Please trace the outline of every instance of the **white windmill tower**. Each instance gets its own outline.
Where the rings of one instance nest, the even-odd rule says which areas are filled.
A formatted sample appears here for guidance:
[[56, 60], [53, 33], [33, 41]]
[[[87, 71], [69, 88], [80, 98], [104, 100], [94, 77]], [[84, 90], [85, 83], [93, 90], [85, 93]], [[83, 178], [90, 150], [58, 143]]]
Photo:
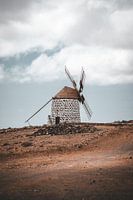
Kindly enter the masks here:
[[73, 88], [66, 86], [62, 89], [53, 97], [36, 112], [29, 118], [25, 121], [27, 122], [41, 110], [50, 102], [52, 101], [51, 111], [51, 115], [48, 115], [48, 119], [50, 124], [56, 124], [64, 122], [71, 123], [76, 123], [80, 122], [80, 103], [82, 104], [87, 114], [88, 118], [90, 118], [92, 114], [92, 112], [88, 104], [87, 103], [83, 94], [84, 83], [85, 77], [85, 73], [83, 69], [82, 68], [81, 76], [79, 84], [79, 90], [75, 81], [71, 75], [67, 68], [65, 68], [65, 71], [67, 75], [73, 86]]

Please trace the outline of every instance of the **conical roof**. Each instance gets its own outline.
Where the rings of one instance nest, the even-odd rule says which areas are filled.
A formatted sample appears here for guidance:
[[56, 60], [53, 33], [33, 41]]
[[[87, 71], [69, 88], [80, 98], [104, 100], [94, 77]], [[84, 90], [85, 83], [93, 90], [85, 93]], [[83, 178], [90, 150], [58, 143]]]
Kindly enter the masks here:
[[76, 89], [69, 87], [66, 86], [58, 92], [53, 98], [56, 99], [79, 99], [78, 93]]

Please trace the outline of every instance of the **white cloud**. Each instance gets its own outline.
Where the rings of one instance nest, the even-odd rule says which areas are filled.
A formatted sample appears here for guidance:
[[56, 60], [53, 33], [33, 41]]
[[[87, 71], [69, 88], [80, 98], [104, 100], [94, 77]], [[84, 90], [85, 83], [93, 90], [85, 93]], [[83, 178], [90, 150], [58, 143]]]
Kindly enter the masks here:
[[132, 38], [133, 30], [133, 25], [132, 21], [133, 17], [133, 7], [130, 8], [130, 10], [119, 9], [118, 5], [114, 1], [98, 0], [90, 0], [86, 5], [84, 4], [76, 9], [77, 22], [66, 35], [66, 40], [68, 45], [73, 45], [73, 43], [77, 44], [78, 43], [91, 46], [96, 45], [111, 47], [116, 48], [132, 48], [133, 50], [133, 36]]
[[112, 38], [114, 39], [114, 43], [113, 45], [118, 47], [121, 48], [133, 49], [133, 36], [132, 38], [133, 30], [133, 20], [132, 22], [133, 16], [133, 9], [129, 10], [125, 10], [127, 11], [120, 10], [122, 11], [119, 10], [113, 13], [110, 18], [113, 28], [114, 29], [112, 33], [114, 33], [113, 34]]
[[88, 78], [88, 82], [95, 84], [106, 84], [129, 83], [133, 82], [132, 60], [133, 40], [132, 33], [133, 35], [133, 25], [132, 21], [133, 15], [133, 5], [131, 1], [123, 0], [114, 1], [100, 0], [78, 0], [74, 1], [68, 0], [48, 0], [44, 1], [40, 0], [38, 1], [30, 0], [27, 5], [27, 1], [24, 0], [21, 6], [13, 0], [14, 3], [9, 12], [9, 14], [5, 8], [9, 8], [9, 1], [6, 0], [4, 4], [2, 4], [1, 10], [3, 14], [1, 15], [0, 42], [0, 56], [11, 56], [16, 55], [22, 52], [26, 52], [33, 48], [41, 47], [43, 53], [46, 49], [53, 49], [59, 43], [66, 45], [61, 51], [49, 57], [44, 53], [32, 62], [31, 66], [27, 66], [24, 70], [17, 66], [9, 70], [8, 76], [10, 79], [22, 82], [29, 81], [49, 81], [56, 80], [60, 78], [64, 78], [64, 67], [66, 64], [74, 75], [79, 75], [81, 66], [84, 66]]
[[18, 77], [21, 82], [29, 81], [44, 82], [51, 81], [64, 78], [65, 76], [64, 67], [67, 66], [76, 79], [80, 77], [81, 66], [83, 66], [85, 70], [86, 74], [87, 83], [92, 84], [101, 84], [105, 85], [110, 84], [133, 83], [133, 70], [131, 66], [133, 54], [131, 51], [118, 49], [115, 50], [110, 48], [96, 47], [96, 46], [88, 48], [82, 45], [76, 45], [74, 46], [65, 48], [61, 50], [61, 51], [50, 57], [45, 54], [43, 54], [35, 60], [33, 61], [31, 65], [20, 73]]
[[[133, 43], [131, 35], [133, 30], [132, 20], [133, 16], [133, 8], [129, 10], [119, 9], [119, 4], [114, 1], [98, 0], [77, 0], [75, 3], [69, 0], [60, 2], [59, 0], [40, 1], [36, 1], [30, 0], [28, 4], [26, 0], [21, 4], [16, 3], [16, 0], [13, 0], [14, 6], [10, 5], [11, 9], [7, 10], [6, 11], [6, 7], [9, 7], [9, 2], [5, 1], [4, 6], [3, 3], [1, 8], [2, 14], [1, 19], [6, 19], [6, 23], [1, 22], [0, 35], [0, 49], [2, 49], [0, 56], [8, 56], [24, 52], [34, 47], [41, 46], [43, 49], [52, 48], [57, 45], [58, 41], [68, 45], [78, 44], [80, 43], [86, 45], [95, 45], [117, 46], [122, 47], [127, 44], [130, 45]], [[14, 17], [12, 19], [11, 13]]]
[[27, 20], [10, 20], [10, 18], [7, 25], [7, 23], [3, 24], [4, 23], [1, 24], [0, 35], [0, 49], [4, 50], [0, 52], [0, 56], [9, 56], [23, 52], [35, 47], [42, 47], [45, 51], [45, 49], [52, 48], [56, 46], [58, 42], [63, 41], [64, 35], [72, 28], [70, 27], [74, 25], [76, 19], [75, 18], [74, 14], [69, 10], [69, 6], [67, 9], [67, 5], [57, 4], [56, 8], [51, 6], [49, 9], [42, 4], [36, 4], [32, 7], [29, 10], [29, 15], [27, 16]]
[[59, 74], [60, 66], [58, 65], [58, 61], [56, 57], [57, 56], [52, 57], [48, 57], [48, 56], [44, 54], [45, 55], [42, 55], [34, 61], [33, 62], [31, 65], [31, 66], [28, 67], [25, 72], [25, 76], [29, 77], [32, 79], [30, 80], [41, 81], [50, 81], [55, 80], [59, 78]]

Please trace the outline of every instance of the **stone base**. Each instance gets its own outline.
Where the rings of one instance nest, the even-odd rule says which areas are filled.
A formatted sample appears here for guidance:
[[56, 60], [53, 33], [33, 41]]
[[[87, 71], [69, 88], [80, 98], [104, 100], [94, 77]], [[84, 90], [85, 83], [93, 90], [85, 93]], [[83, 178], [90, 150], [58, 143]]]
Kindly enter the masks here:
[[79, 123], [80, 121], [80, 112], [79, 103], [78, 99], [53, 99], [52, 102], [51, 112], [51, 116], [52, 124], [55, 124], [55, 120], [57, 116], [60, 117], [60, 123], [66, 122], [71, 123]]

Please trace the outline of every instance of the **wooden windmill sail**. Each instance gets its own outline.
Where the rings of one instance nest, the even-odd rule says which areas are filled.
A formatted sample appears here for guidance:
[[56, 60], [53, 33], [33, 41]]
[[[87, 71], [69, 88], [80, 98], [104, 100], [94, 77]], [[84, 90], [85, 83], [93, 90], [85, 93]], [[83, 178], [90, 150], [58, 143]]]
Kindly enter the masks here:
[[68, 77], [73, 85], [74, 89], [77, 91], [79, 99], [78, 99], [80, 103], [82, 103], [83, 106], [89, 119], [91, 118], [92, 112], [88, 104], [87, 103], [86, 99], [85, 101], [85, 96], [83, 94], [84, 85], [85, 77], [85, 73], [83, 69], [82, 68], [81, 76], [79, 84], [79, 88], [78, 90], [77, 85], [75, 81], [71, 75], [67, 68], [65, 68], [65, 71]]
[[69, 123], [76, 122], [76, 123], [80, 122], [80, 103], [82, 104], [86, 112], [89, 119], [91, 118], [92, 112], [84, 97], [83, 92], [84, 87], [85, 73], [83, 69], [82, 70], [79, 85], [79, 90], [75, 81], [66, 67], [65, 66], [65, 71], [67, 75], [73, 86], [73, 88], [66, 86], [62, 89], [53, 97], [45, 104], [30, 117], [25, 121], [27, 122], [32, 118], [39, 112], [49, 103], [52, 101], [51, 110], [51, 115], [48, 116], [49, 122], [51, 124], [56, 124], [64, 122], [71, 122]]

